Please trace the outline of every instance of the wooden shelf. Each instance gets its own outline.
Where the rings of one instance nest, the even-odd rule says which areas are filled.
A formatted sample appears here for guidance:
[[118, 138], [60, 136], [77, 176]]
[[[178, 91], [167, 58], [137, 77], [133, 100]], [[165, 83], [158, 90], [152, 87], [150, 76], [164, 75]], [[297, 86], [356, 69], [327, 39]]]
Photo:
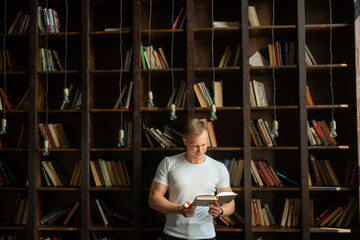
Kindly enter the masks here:
[[0, 152], [28, 152], [29, 150], [30, 149], [20, 148], [0, 148]]
[[11, 186], [0, 186], [0, 191], [27, 191], [28, 189], [28, 187], [24, 186], [25, 187]]
[[317, 191], [321, 192], [322, 191], [339, 192], [343, 192], [355, 190], [353, 188], [349, 187], [336, 187], [320, 186], [309, 186], [309, 191], [315, 191], [313, 192]]
[[[58, 70], [60, 71], [37, 71], [39, 75], [46, 75], [46, 73], [51, 76], [55, 75], [59, 75], [61, 76], [65, 74], [65, 73], [66, 72]], [[78, 75], [82, 72], [79, 70], [67, 70], [67, 74], [72, 75]]]
[[111, 69], [107, 70], [103, 69], [105, 70], [90, 70], [89, 73], [94, 76], [118, 76], [120, 73], [121, 72], [125, 74], [129, 74], [133, 72], [132, 71], [131, 69]]
[[[46, 34], [49, 39], [51, 39], [61, 37], [65, 37], [65, 32], [59, 32], [55, 33], [38, 33], [38, 36], [41, 38], [45, 38], [46, 36]], [[68, 32], [67, 35], [70, 36], [76, 36], [80, 37], [81, 36], [81, 32]]]
[[260, 233], [265, 232], [274, 232], [272, 233], [279, 232], [290, 232], [288, 233], [295, 232], [301, 232], [301, 230], [300, 228], [288, 227], [275, 226], [271, 226], [269, 227], [253, 227], [252, 230], [254, 232]]
[[89, 151], [92, 152], [129, 152], [133, 150], [130, 148], [117, 148], [113, 147], [115, 148], [90, 148]]
[[65, 186], [51, 187], [44, 186], [40, 186], [36, 188], [38, 189], [36, 190], [41, 191], [81, 191], [81, 188], [79, 187], [69, 187]]
[[276, 106], [259, 107], [251, 107], [251, 110], [254, 111], [259, 111], [272, 110], [276, 109], [277, 110], [288, 110], [299, 109], [299, 106], [294, 105], [290, 106], [290, 105], [288, 106], [278, 106], [274, 107]]
[[15, 225], [17, 226], [11, 225], [13, 226], [5, 225], [0, 225], [0, 230], [3, 231], [26, 231], [28, 229], [27, 226], [28, 225]]
[[[216, 111], [234, 111], [243, 110], [243, 107], [230, 106], [228, 107], [218, 107], [217, 106]], [[201, 112], [199, 111], [210, 112], [211, 108], [209, 107], [195, 107], [195, 110]]]
[[333, 109], [331, 108], [338, 109], [344, 109], [353, 108], [348, 106], [350, 105], [346, 104], [334, 104], [334, 106], [330, 105], [309, 105], [306, 107], [310, 110], [314, 110], [329, 109]]
[[[79, 148], [49, 148], [48, 151], [51, 152], [78, 152], [82, 150]], [[41, 148], [38, 148], [37, 151], [40, 152], [44, 152], [45, 150]]]
[[89, 228], [90, 231], [122, 231], [134, 231], [134, 227], [127, 226], [123, 225], [113, 225], [109, 226], [97, 225], [90, 225]]
[[336, 228], [320, 227], [311, 227], [310, 230], [311, 233], [350, 233], [352, 232], [351, 229], [343, 228]]
[[90, 186], [89, 189], [91, 191], [133, 191], [133, 188], [129, 187], [114, 187], [116, 186], [108, 187], [98, 187]]
[[259, 151], [259, 150], [263, 151], [264, 150], [268, 151], [277, 150], [299, 150], [299, 147], [297, 146], [283, 146], [267, 147], [257, 147], [253, 146], [252, 145], [251, 150]]
[[37, 228], [37, 230], [44, 231], [79, 231], [81, 230], [80, 226], [78, 227], [70, 226], [54, 225], [38, 225]]
[[131, 112], [134, 110], [130, 109], [123, 109], [125, 108], [121, 109], [120, 108], [118, 109], [90, 109], [89, 112], [92, 113], [109, 113], [124, 112]]
[[300, 191], [300, 188], [298, 187], [285, 187], [287, 186], [279, 187], [269, 187], [263, 186], [265, 187], [252, 187], [252, 191], [281, 191], [279, 192], [284, 191], [284, 192], [291, 191]]
[[350, 147], [346, 145], [342, 145], [338, 146], [309, 146], [308, 149], [311, 150], [345, 150], [350, 149]]
[[[141, 112], [145, 113], [149, 112], [147, 113], [165, 112], [170, 112], [169, 108], [155, 108], [141, 107]], [[178, 112], [186, 111], [186, 108], [176, 108], [176, 112], [180, 111]]]
[[[330, 64], [320, 64], [318, 65], [307, 65], [306, 68], [307, 72], [311, 73], [316, 72], [329, 72], [330, 70]], [[349, 65], [345, 63], [340, 63], [342, 64], [332, 64], [332, 67], [333, 71], [342, 71], [349, 70], [350, 66]]]
[[38, 113], [43, 113], [41, 114], [46, 113], [57, 114], [74, 113], [81, 113], [81, 110], [79, 109], [66, 109], [62, 110], [56, 109], [50, 109], [47, 111], [42, 109], [38, 109], [37, 112]]

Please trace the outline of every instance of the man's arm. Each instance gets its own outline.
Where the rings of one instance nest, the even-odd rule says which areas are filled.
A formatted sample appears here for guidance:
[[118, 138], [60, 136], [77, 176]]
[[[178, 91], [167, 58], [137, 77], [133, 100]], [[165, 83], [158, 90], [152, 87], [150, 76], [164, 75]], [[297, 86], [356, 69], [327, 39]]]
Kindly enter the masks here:
[[[215, 217], [219, 216], [221, 213], [221, 208], [223, 209], [223, 215], [228, 216], [226, 215], [230, 215], [234, 212], [235, 208], [235, 203], [233, 199], [231, 202], [224, 204], [221, 206], [216, 202], [214, 203], [216, 204], [210, 204], [209, 207], [209, 214]], [[219, 188], [217, 189], [217, 193], [224, 192], [232, 192], [232, 191], [231, 187], [228, 187], [224, 188]]]
[[149, 196], [149, 200], [148, 202], [150, 207], [160, 212], [165, 213], [181, 214], [185, 217], [191, 217], [194, 215], [195, 211], [195, 207], [193, 206], [187, 208], [183, 205], [178, 204], [170, 202], [169, 200], [164, 197], [165, 193], [166, 193], [168, 188], [167, 186], [157, 182], [153, 181], [150, 190]]

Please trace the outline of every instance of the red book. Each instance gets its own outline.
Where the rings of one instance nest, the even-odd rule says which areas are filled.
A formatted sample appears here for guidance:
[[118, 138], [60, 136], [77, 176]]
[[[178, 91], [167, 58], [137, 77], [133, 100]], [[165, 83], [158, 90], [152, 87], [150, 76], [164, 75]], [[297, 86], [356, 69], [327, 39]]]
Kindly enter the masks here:
[[45, 130], [47, 135], [48, 140], [51, 146], [51, 148], [57, 148], [54, 140], [52, 135], [51, 134], [47, 124], [43, 124]]
[[330, 216], [331, 213], [328, 211], [324, 216], [319, 219], [321, 220], [318, 220], [315, 224], [315, 226], [319, 226], [322, 222], [326, 220], [326, 218]]
[[270, 186], [270, 183], [269, 182], [262, 171], [259, 165], [258, 166], [258, 161], [254, 161], [254, 165], [255, 165], [259, 174], [266, 186]]
[[0, 186], [5, 186], [5, 183], [2, 177], [1, 171], [0, 173]]
[[157, 55], [159, 61], [161, 65], [162, 69], [166, 69], [165, 68], [162, 61], [160, 56], [158, 52], [156, 50], [155, 52]]
[[259, 162], [263, 165], [267, 172], [273, 182], [274, 182], [275, 186], [279, 186], [279, 185], [272, 173], [268, 167], [266, 163], [267, 162], [261, 161]]
[[276, 46], [277, 56], [278, 66], [281, 66], [280, 54], [279, 47], [279, 43], [280, 42], [276, 41]]
[[329, 145], [329, 143], [326, 138], [322, 130], [321, 129], [320, 125], [319, 124], [317, 120], [316, 122], [315, 118], [313, 121], [312, 119], [312, 124], [315, 130], [319, 137], [322, 141], [324, 144], [325, 145]]
[[257, 202], [255, 198], [252, 199], [252, 200], [254, 212], [255, 222], [256, 222], [256, 226], [261, 226], [260, 216], [257, 205]]
[[272, 178], [271, 178], [264, 165], [263, 166], [263, 162], [259, 161], [257, 161], [257, 163], [261, 169], [264, 174], [270, 185], [270, 186], [274, 186], [276, 185]]

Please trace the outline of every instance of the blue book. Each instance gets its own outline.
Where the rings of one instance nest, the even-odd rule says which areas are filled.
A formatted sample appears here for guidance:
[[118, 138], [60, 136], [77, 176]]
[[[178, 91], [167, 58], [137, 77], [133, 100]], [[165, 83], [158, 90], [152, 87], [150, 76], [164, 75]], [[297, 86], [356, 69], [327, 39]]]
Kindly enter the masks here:
[[229, 169], [230, 161], [229, 159], [225, 159], [224, 161], [224, 165], [225, 165], [227, 169]]
[[300, 184], [293, 180], [289, 178], [278, 172], [276, 172], [277, 175], [287, 181], [299, 187], [300, 187]]

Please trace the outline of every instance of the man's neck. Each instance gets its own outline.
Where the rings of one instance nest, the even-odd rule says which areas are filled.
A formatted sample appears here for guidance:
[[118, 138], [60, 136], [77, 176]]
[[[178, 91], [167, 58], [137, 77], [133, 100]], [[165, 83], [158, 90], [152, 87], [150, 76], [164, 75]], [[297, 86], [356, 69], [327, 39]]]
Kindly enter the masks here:
[[206, 158], [205, 154], [201, 159], [194, 158], [190, 158], [188, 154], [186, 152], [184, 155], [185, 160], [192, 164], [200, 164], [204, 162]]

